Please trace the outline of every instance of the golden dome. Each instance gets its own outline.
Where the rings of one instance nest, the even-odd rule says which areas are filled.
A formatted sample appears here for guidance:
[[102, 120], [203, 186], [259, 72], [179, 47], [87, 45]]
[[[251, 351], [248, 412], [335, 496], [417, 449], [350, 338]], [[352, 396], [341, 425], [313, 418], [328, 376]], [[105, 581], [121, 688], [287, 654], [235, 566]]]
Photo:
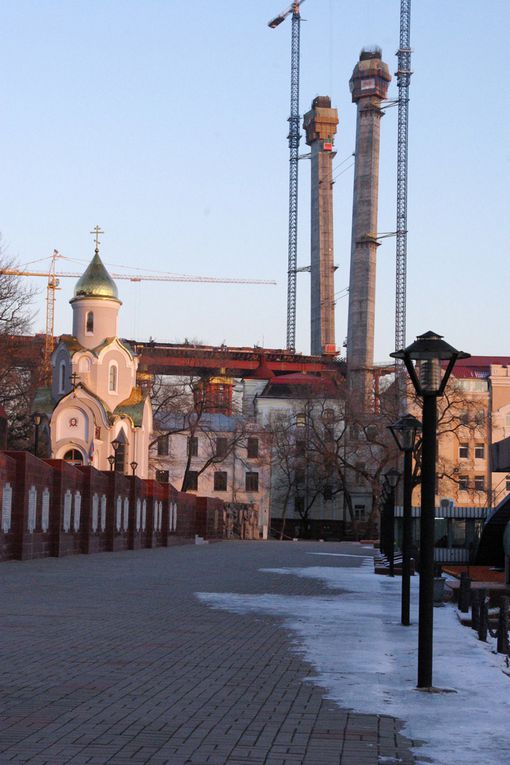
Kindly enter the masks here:
[[94, 257], [85, 271], [76, 284], [74, 291], [74, 300], [85, 298], [101, 298], [114, 300], [120, 302], [116, 285], [106, 269], [99, 256], [97, 248]]

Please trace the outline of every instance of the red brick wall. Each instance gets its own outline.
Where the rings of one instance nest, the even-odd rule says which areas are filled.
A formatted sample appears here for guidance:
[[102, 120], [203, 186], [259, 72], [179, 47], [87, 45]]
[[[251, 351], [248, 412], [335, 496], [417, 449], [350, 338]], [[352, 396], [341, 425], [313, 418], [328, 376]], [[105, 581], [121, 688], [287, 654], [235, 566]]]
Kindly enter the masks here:
[[208, 497], [197, 497], [196, 528], [196, 533], [201, 536], [208, 539], [223, 537], [224, 533], [224, 504], [221, 499]]
[[111, 551], [127, 550], [129, 546], [129, 524], [131, 491], [130, 478], [116, 471], [103, 471], [108, 479], [107, 512], [107, 549]]
[[[12, 487], [11, 522], [7, 533], [0, 531], [0, 561], [12, 558], [28, 559], [40, 557], [123, 550], [174, 544], [180, 539], [193, 539], [196, 533], [208, 539], [225, 537], [224, 504], [220, 499], [201, 497], [177, 491], [173, 486], [109, 471], [99, 471], [87, 466], [74, 467], [60, 460], [41, 460], [26, 452], [0, 452], [0, 511], [2, 506], [6, 482]], [[79, 525], [75, 524], [79, 505]]]
[[168, 484], [163, 484], [157, 481], [149, 479], [145, 481], [145, 488], [147, 504], [147, 524], [145, 538], [145, 547], [151, 548], [161, 546], [166, 543], [166, 535], [163, 534], [163, 525], [164, 519], [168, 512]]
[[106, 474], [90, 466], [79, 466], [78, 468], [83, 476], [83, 490], [82, 511], [83, 515], [82, 532], [82, 553], [96, 553], [108, 551], [107, 514], [109, 487], [109, 480]]
[[128, 536], [128, 543], [129, 549], [139, 549], [145, 545], [145, 535], [142, 529], [142, 513], [143, 501], [146, 500], [146, 481], [140, 479], [135, 476], [130, 476], [130, 516]]
[[14, 492], [16, 476], [16, 465], [15, 461], [4, 453], [0, 452], [0, 561], [14, 558], [15, 554], [15, 538], [12, 525], [12, 518], [14, 506]]
[[46, 557], [52, 555], [52, 505], [51, 500], [53, 480], [53, 471], [51, 466], [27, 452], [6, 451], [6, 455], [14, 460], [16, 473], [15, 486], [13, 494], [12, 515], [13, 547], [14, 557], [22, 560]]
[[82, 472], [75, 467], [61, 460], [49, 459], [44, 461], [53, 468], [53, 485], [51, 501], [52, 513], [51, 529], [52, 533], [52, 550], [51, 554], [57, 557], [80, 553], [82, 549], [82, 536], [84, 504], [83, 497], [84, 478]]

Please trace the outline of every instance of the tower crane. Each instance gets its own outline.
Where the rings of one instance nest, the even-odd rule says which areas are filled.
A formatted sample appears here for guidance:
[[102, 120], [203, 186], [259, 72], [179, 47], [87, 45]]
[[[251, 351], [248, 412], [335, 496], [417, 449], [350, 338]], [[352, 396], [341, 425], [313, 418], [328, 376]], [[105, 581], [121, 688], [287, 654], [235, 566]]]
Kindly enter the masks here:
[[[43, 277], [47, 279], [46, 303], [46, 319], [43, 355], [43, 362], [41, 370], [41, 379], [47, 381], [49, 377], [51, 365], [51, 355], [54, 349], [54, 323], [56, 292], [59, 288], [60, 278], [80, 278], [81, 273], [66, 271], [56, 271], [56, 261], [65, 258], [58, 251], [54, 249], [48, 271], [40, 271], [8, 268], [0, 269], [0, 274], [29, 277]], [[153, 274], [147, 274], [111, 273], [112, 278], [135, 282], [146, 281], [227, 284], [249, 284], [272, 285], [276, 284], [274, 280], [256, 279], [225, 278], [179, 274], [173, 274], [164, 272]]]
[[406, 344], [406, 293], [407, 271], [407, 207], [408, 185], [408, 119], [409, 89], [411, 74], [410, 24], [411, 18], [411, 0], [401, 0], [400, 7], [400, 36], [399, 40], [397, 80], [398, 92], [398, 124], [397, 147], [397, 206], [396, 229], [396, 291], [395, 314], [395, 350], [403, 349]]
[[288, 282], [287, 305], [287, 350], [295, 351], [296, 317], [296, 299], [297, 237], [298, 205], [298, 170], [300, 131], [299, 97], [300, 53], [300, 7], [304, 0], [296, 0], [287, 9], [268, 22], [268, 26], [273, 29], [280, 25], [292, 13], [291, 44], [291, 76], [290, 99], [289, 133], [288, 137], [290, 154], [289, 177], [289, 211], [288, 234]]

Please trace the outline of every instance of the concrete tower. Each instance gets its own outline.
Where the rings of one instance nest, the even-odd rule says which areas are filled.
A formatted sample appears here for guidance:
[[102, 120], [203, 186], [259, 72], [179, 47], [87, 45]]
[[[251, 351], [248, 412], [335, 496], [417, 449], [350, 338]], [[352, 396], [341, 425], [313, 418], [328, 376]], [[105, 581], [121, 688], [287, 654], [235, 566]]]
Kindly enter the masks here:
[[333, 143], [338, 123], [337, 109], [331, 108], [330, 98], [326, 96], [318, 96], [313, 100], [311, 110], [304, 115], [304, 126], [307, 144], [311, 147], [311, 353], [315, 355], [336, 354], [335, 331], [334, 279], [333, 204], [333, 182], [332, 177]]
[[352, 101], [357, 104], [357, 119], [353, 206], [347, 348], [347, 368], [352, 390], [359, 394], [365, 402], [370, 395], [370, 373], [374, 360], [374, 335], [377, 237], [380, 135], [381, 103], [385, 98], [391, 78], [387, 65], [381, 60], [381, 49], [362, 49], [359, 61], [355, 67], [350, 82]]

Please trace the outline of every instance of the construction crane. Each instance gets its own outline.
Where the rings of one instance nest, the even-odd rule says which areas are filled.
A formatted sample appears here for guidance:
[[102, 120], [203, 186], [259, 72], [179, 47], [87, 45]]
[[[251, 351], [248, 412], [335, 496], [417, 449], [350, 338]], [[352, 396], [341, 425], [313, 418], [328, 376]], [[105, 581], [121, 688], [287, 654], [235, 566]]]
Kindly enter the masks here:
[[397, 178], [396, 252], [396, 291], [395, 314], [395, 350], [403, 349], [406, 345], [406, 293], [407, 271], [407, 208], [408, 186], [408, 119], [409, 89], [411, 74], [410, 24], [411, 18], [411, 0], [401, 0], [400, 7], [400, 29], [399, 48], [397, 53], [398, 61], [397, 82], [398, 90]]
[[297, 224], [298, 220], [298, 172], [300, 129], [299, 100], [300, 50], [300, 6], [304, 0], [296, 0], [291, 6], [268, 22], [268, 26], [273, 29], [280, 25], [292, 13], [291, 46], [291, 76], [290, 99], [289, 133], [288, 137], [290, 154], [289, 177], [289, 212], [288, 245], [288, 282], [287, 305], [287, 339], [286, 346], [288, 350], [295, 351], [296, 317]]
[[[63, 271], [56, 272], [56, 261], [64, 258], [58, 251], [54, 249], [48, 271], [40, 271], [8, 268], [0, 270], [0, 274], [15, 276], [38, 277], [43, 277], [47, 279], [45, 339], [43, 353], [43, 362], [41, 370], [41, 379], [47, 381], [49, 377], [51, 368], [51, 356], [54, 349], [54, 323], [56, 292], [59, 288], [60, 278], [79, 278], [82, 273]], [[133, 282], [148, 281], [226, 284], [245, 284], [276, 285], [275, 280], [255, 279], [227, 278], [188, 275], [182, 274], [173, 274], [165, 272], [160, 272], [154, 275], [148, 274], [111, 273], [112, 278], [127, 280]]]

